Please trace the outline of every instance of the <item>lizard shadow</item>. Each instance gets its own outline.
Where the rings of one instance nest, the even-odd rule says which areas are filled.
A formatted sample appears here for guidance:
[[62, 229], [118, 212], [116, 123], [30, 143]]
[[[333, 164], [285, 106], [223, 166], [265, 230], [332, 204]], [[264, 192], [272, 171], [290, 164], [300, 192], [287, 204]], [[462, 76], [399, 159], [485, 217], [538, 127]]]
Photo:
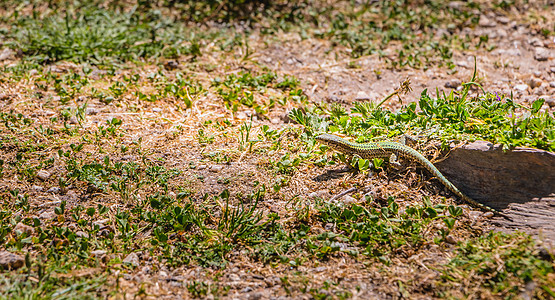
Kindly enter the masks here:
[[326, 172], [317, 176], [313, 178], [314, 181], [319, 182], [323, 182], [328, 181], [333, 179], [337, 179], [342, 177], [347, 173], [352, 173], [352, 169], [348, 168], [344, 168], [340, 169], [328, 170]]

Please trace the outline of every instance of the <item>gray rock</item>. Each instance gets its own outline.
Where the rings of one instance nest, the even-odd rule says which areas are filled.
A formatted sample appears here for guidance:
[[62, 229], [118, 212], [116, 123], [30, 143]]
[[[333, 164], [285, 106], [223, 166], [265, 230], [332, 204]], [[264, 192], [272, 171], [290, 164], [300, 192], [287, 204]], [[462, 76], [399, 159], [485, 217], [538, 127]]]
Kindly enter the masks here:
[[105, 250], [93, 250], [95, 251], [91, 251], [91, 255], [95, 257], [95, 258], [99, 258], [100, 259], [106, 255], [107, 253], [107, 251]]
[[47, 180], [51, 175], [48, 171], [44, 170], [41, 170], [37, 172], [37, 178], [38, 178], [43, 181]]
[[555, 98], [551, 97], [548, 95], [543, 95], [538, 98], [542, 98], [544, 99], [546, 104], [551, 108], [555, 107]]
[[447, 88], [452, 88], [454, 89], [460, 86], [461, 85], [461, 81], [457, 79], [453, 79], [447, 82], [446, 82], [444, 86]]
[[37, 73], [38, 75], [38, 70], [34, 69], [33, 69], [29, 71], [29, 75], [32, 76], [36, 75]]
[[87, 107], [85, 111], [86, 115], [97, 115], [99, 111], [95, 108], [91, 107]]
[[509, 18], [504, 16], [501, 16], [496, 18], [497, 22], [498, 22], [502, 24], [507, 24], [511, 21], [510, 20]]
[[10, 270], [21, 268], [24, 264], [25, 259], [23, 256], [13, 253], [6, 251], [1, 251], [0, 254], [0, 267], [4, 269], [12, 269]]
[[33, 185], [31, 188], [32, 190], [36, 192], [40, 192], [43, 191], [44, 188], [41, 186], [37, 185]]
[[51, 193], [58, 194], [60, 192], [60, 188], [58, 187], [52, 187], [46, 191], [49, 193]]
[[5, 48], [0, 54], [0, 61], [5, 61], [3, 60], [11, 59], [15, 54], [15, 53], [12, 49], [8, 48]]
[[514, 88], [515, 89], [522, 92], [527, 90], [528, 89], [528, 85], [526, 84], [518, 84], [520, 85], [515, 85]]
[[541, 86], [543, 81], [539, 78], [533, 77], [531, 77], [528, 82], [528, 85], [533, 89], [538, 87]]
[[534, 51], [534, 58], [538, 61], [546, 61], [552, 57], [554, 57], [553, 56], [550, 50], [542, 47], [536, 47]]
[[214, 165], [210, 166], [210, 171], [213, 172], [219, 172], [223, 170], [223, 166], [221, 165]]
[[356, 96], [355, 99], [357, 101], [371, 100], [369, 96], [369, 95], [362, 91], [359, 91]]
[[497, 25], [495, 21], [490, 19], [484, 15], [480, 15], [480, 19], [478, 25], [482, 27], [494, 27]]
[[239, 275], [235, 274], [236, 273], [232, 273], [228, 275], [228, 276], [231, 281], [239, 281], [241, 280]]
[[158, 107], [155, 107], [151, 109], [153, 110], [151, 111], [156, 112], [162, 112], [162, 109]]
[[139, 258], [137, 254], [133, 252], [126, 256], [122, 263], [126, 263], [131, 265], [135, 267], [139, 266], [140, 262]]
[[71, 116], [69, 120], [69, 123], [72, 124], [77, 124], [79, 123], [77, 117], [75, 116]]
[[45, 211], [39, 215], [39, 219], [48, 220], [54, 219], [56, 216], [55, 212], [53, 211]]
[[14, 230], [24, 233], [25, 233], [29, 236], [35, 233], [33, 232], [35, 231], [33, 227], [26, 225], [20, 222], [14, 227]]
[[549, 85], [551, 88], [555, 88], [555, 81], [551, 81], [549, 84]]

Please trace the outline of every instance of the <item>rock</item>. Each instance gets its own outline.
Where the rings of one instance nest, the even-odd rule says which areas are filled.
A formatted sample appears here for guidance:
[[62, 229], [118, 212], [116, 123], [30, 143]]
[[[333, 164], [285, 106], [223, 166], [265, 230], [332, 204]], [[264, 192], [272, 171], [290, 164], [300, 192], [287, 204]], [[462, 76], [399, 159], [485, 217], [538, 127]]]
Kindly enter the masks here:
[[545, 48], [541, 47], [536, 47], [534, 51], [534, 58], [538, 61], [546, 61], [552, 57], [552, 55], [551, 51]]
[[156, 112], [162, 112], [162, 109], [158, 107], [155, 107], [151, 109], [153, 110], [151, 111]]
[[357, 203], [357, 199], [354, 198], [350, 196], [347, 195], [343, 197], [343, 203], [348, 205], [351, 204]]
[[447, 88], [451, 88], [455, 89], [461, 85], [461, 81], [457, 79], [453, 79], [447, 82], [446, 82], [444, 86]]
[[140, 263], [138, 255], [134, 252], [127, 255], [123, 261], [123, 263], [126, 263], [131, 265], [135, 267], [139, 266]]
[[480, 15], [480, 19], [478, 25], [482, 27], [494, 27], [497, 25], [495, 21], [490, 19], [484, 15]]
[[528, 85], [526, 84], [518, 84], [520, 85], [515, 85], [514, 88], [515, 89], [522, 92], [526, 91], [528, 89]]
[[39, 219], [47, 220], [51, 220], [55, 218], [56, 216], [55, 212], [53, 211], [45, 211], [39, 215]]
[[46, 191], [49, 193], [51, 193], [58, 194], [60, 192], [60, 188], [58, 187], [52, 187]]
[[6, 251], [1, 251], [0, 254], [0, 267], [4, 269], [8, 269], [10, 270], [17, 269], [23, 266], [24, 264], [25, 259], [23, 256], [13, 253]]
[[555, 98], [551, 97], [548, 95], [543, 95], [538, 98], [542, 98], [544, 99], [546, 104], [551, 108], [555, 107]]
[[453, 236], [449, 235], [445, 237], [445, 242], [451, 244], [457, 244], [458, 241], [453, 237]]
[[498, 22], [502, 24], [507, 24], [511, 21], [510, 20], [509, 18], [504, 16], [501, 16], [496, 18], [497, 22]]
[[89, 234], [83, 231], [79, 231], [75, 232], [75, 234], [77, 237], [84, 238], [89, 238]]
[[533, 89], [538, 87], [541, 86], [543, 81], [540, 79], [535, 77], [531, 77], [528, 82], [528, 85]]
[[33, 185], [31, 188], [32, 190], [36, 192], [40, 192], [43, 191], [44, 188], [41, 186], [37, 185]]
[[329, 190], [325, 189], [317, 191], [316, 191], [309, 194], [308, 197], [310, 199], [318, 198], [322, 198], [322, 199], [329, 195]]
[[47, 180], [51, 175], [48, 171], [44, 170], [41, 170], [37, 172], [37, 178], [38, 178], [43, 181]]
[[20, 222], [14, 227], [14, 230], [24, 233], [25, 233], [29, 236], [35, 233], [33, 232], [35, 231], [33, 227], [26, 225]]
[[230, 273], [232, 274], [228, 274], [230, 275], [228, 276], [231, 281], [239, 281], [241, 280], [239, 275], [238, 275], [234, 273]]
[[0, 61], [5, 61], [3, 60], [11, 59], [15, 54], [15, 53], [12, 49], [8, 48], [5, 48], [0, 54]]
[[95, 257], [95, 258], [102, 259], [107, 253], [107, 251], [105, 250], [93, 250], [95, 251], [91, 251], [91, 255]]
[[34, 75], [38, 74], [38, 70], [34, 69], [32, 69], [29, 71], [29, 75], [31, 76], [35, 76]]
[[533, 38], [529, 41], [529, 44], [535, 47], [544, 47], [544, 44], [539, 38], [535, 37]]
[[75, 116], [71, 116], [69, 120], [69, 123], [72, 124], [77, 124], [79, 123], [77, 117]]
[[221, 165], [214, 165], [210, 166], [210, 171], [213, 172], [219, 172], [223, 170], [223, 166]]
[[357, 101], [371, 100], [369, 96], [369, 95], [362, 91], [359, 91], [356, 96], [355, 99]]
[[95, 108], [91, 107], [87, 107], [85, 111], [86, 115], [97, 115], [99, 111]]

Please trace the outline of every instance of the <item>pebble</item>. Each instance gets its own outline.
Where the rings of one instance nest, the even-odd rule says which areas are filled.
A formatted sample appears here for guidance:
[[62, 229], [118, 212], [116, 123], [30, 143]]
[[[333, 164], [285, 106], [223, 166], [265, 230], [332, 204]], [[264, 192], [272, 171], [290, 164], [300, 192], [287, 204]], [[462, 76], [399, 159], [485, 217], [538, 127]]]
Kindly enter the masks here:
[[555, 107], [555, 98], [553, 98], [548, 95], [542, 95], [544, 96], [539, 97], [544, 99], [546, 104], [551, 108]]
[[157, 107], [156, 107], [151, 110], [154, 112], [162, 112], [162, 109]]
[[89, 234], [83, 231], [79, 231], [75, 232], [75, 235], [78, 237], [85, 238], [89, 238]]
[[549, 84], [549, 85], [551, 88], [555, 88], [555, 81], [551, 81]]
[[72, 116], [71, 118], [70, 116], [69, 123], [72, 124], [78, 124], [78, 120], [76, 116]]
[[10, 96], [6, 94], [2, 93], [0, 93], [0, 100], [5, 100], [9, 99]]
[[549, 50], [545, 48], [541, 47], [537, 47], [536, 49], [535, 47], [534, 58], [538, 61], [547, 61], [551, 56], [551, 54]]
[[322, 198], [322, 199], [329, 195], [329, 190], [325, 189], [317, 191], [316, 191], [309, 194], [308, 197], [310, 199], [318, 198]]
[[494, 27], [496, 26], [496, 22], [490, 19], [484, 15], [481, 15], [480, 18], [478, 25], [482, 27]]
[[38, 178], [43, 181], [47, 180], [51, 175], [48, 171], [44, 170], [41, 170], [37, 172], [37, 178]]
[[95, 258], [99, 258], [100, 259], [107, 254], [107, 251], [105, 250], [93, 250], [95, 251], [91, 251], [91, 255], [95, 257]]
[[229, 276], [228, 276], [231, 281], [239, 281], [241, 280], [239, 276], [237, 274], [231, 273], [233, 274], [229, 274]]
[[213, 172], [219, 172], [223, 170], [223, 166], [221, 165], [214, 165], [210, 166], [210, 171]]
[[362, 91], [359, 91], [356, 96], [355, 99], [357, 101], [371, 100], [369, 95], [366, 93]]
[[447, 88], [456, 88], [460, 86], [461, 85], [461, 81], [457, 79], [452, 79], [454, 80], [451, 80], [447, 82], [446, 82], [444, 86]]
[[509, 18], [504, 16], [499, 16], [501, 17], [497, 17], [497, 22], [498, 22], [502, 24], [507, 24], [511, 21], [510, 20]]
[[528, 89], [528, 85], [526, 84], [518, 84], [520, 85], [515, 85], [514, 88], [515, 89], [519, 91], [526, 91]]
[[54, 219], [56, 216], [55, 212], [53, 211], [45, 211], [39, 215], [39, 219], [48, 220]]
[[353, 204], [357, 202], [358, 201], [354, 198], [350, 196], [347, 195], [343, 197], [343, 200], [344, 204]]
[[24, 257], [20, 255], [6, 251], [1, 251], [0, 254], [0, 267], [3, 269], [17, 269], [23, 266], [24, 264]]
[[14, 229], [23, 233], [25, 233], [29, 236], [33, 234], [34, 232], [35, 231], [33, 227], [26, 225], [20, 222], [15, 226], [15, 228]]
[[263, 298], [264, 294], [261, 292], [257, 292], [250, 294], [248, 298], [250, 300], [259, 300]]
[[5, 48], [0, 54], [0, 61], [3, 61], [11, 58], [15, 53], [14, 51], [9, 48]]
[[86, 115], [97, 115], [99, 111], [95, 108], [91, 107], [87, 107], [85, 111]]
[[32, 69], [29, 71], [29, 75], [31, 76], [35, 76], [34, 75], [38, 74], [38, 70], [36, 69]]
[[37, 192], [41, 192], [44, 188], [42, 186], [34, 185], [30, 188], [34, 191]]
[[450, 244], [457, 244], [458, 241], [453, 237], [453, 236], [449, 235], [445, 237], [445, 242], [449, 243]]
[[529, 81], [528, 80], [528, 84], [531, 88], [535, 88], [538, 87], [542, 85], [542, 80], [538, 78], [534, 77], [531, 77]]
[[58, 187], [52, 187], [46, 191], [49, 193], [54, 193], [56, 194], [60, 192], [60, 188]]
[[140, 260], [139, 262], [139, 258], [137, 254], [133, 252], [126, 256], [122, 263], [126, 263], [136, 267], [137, 266], [139, 266]]

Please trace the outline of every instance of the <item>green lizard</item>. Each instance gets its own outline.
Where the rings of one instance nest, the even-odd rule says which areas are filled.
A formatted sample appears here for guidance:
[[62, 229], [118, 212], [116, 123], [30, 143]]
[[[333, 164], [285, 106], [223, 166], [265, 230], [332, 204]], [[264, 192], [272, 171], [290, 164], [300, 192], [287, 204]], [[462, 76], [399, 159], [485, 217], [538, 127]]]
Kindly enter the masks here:
[[398, 155], [417, 162], [423, 166], [437, 178], [443, 184], [451, 191], [458, 196], [464, 201], [473, 206], [482, 209], [511, 220], [509, 217], [489, 207], [474, 200], [463, 194], [460, 190], [441, 174], [441, 172], [427, 159], [417, 151], [412, 148], [401, 143], [388, 141], [361, 144], [348, 141], [335, 135], [329, 134], [322, 134], [316, 137], [317, 141], [335, 150], [346, 154], [357, 155], [364, 159], [379, 158], [385, 159], [389, 158], [390, 162], [395, 164]]

